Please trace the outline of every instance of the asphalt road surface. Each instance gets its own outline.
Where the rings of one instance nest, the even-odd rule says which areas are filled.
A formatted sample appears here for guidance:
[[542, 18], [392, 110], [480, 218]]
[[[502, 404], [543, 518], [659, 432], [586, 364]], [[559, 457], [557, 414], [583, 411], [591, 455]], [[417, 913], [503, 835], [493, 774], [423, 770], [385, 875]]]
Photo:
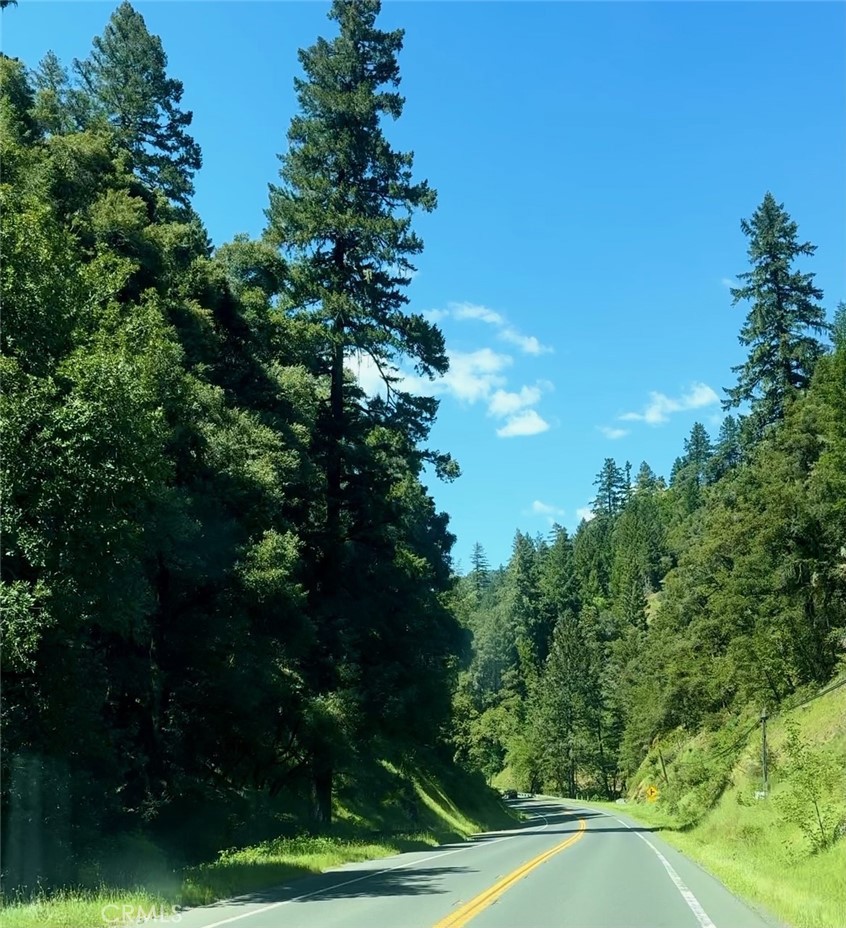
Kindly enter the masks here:
[[477, 836], [473, 841], [346, 866], [267, 891], [180, 913], [180, 928], [457, 928], [472, 924], [472, 928], [774, 928], [777, 922], [739, 901], [724, 886], [654, 834], [621, 814], [601, 812], [550, 799], [533, 799], [512, 803], [532, 817], [521, 828]]

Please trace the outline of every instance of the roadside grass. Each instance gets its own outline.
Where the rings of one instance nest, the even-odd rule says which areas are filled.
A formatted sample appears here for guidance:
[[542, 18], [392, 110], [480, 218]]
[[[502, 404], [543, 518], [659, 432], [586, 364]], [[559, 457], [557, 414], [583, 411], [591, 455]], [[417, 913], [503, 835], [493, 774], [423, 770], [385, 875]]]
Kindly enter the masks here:
[[[760, 731], [753, 733], [730, 770], [727, 783], [708, 807], [704, 803], [714, 792], [714, 782], [687, 783], [687, 792], [672, 789], [675, 778], [686, 779], [685, 764], [698, 764], [707, 772], [707, 762], [696, 756], [699, 750], [692, 739], [689, 745], [669, 747], [666, 755], [675, 750], [673, 761], [666, 760], [670, 789], [662, 789], [658, 802], [590, 803], [601, 808], [624, 814], [660, 830], [661, 836], [717, 877], [737, 895], [765, 909], [795, 928], [844, 928], [846, 922], [846, 690], [845, 686], [803, 707], [773, 718], [768, 728], [771, 794], [764, 801], [754, 798], [761, 786]], [[798, 823], [784, 816], [784, 800], [794, 788], [787, 773], [785, 719], [795, 720], [802, 738], [816, 753], [826, 753], [839, 764], [842, 775], [829, 792], [821, 794], [820, 802], [840, 824], [840, 837], [823, 851], [814, 851]], [[643, 776], [634, 783], [631, 794], [641, 797], [648, 780], [662, 788], [654, 768], [645, 763]], [[805, 815], [812, 819], [815, 810], [808, 801]], [[711, 770], [712, 777], [722, 777], [722, 772]]]
[[[141, 913], [149, 914], [152, 909], [157, 914], [171, 915], [174, 902], [152, 891], [103, 887], [90, 889], [64, 889], [57, 893], [40, 894], [29, 900], [4, 900], [0, 905], [0, 925], [4, 928], [93, 928], [99, 926], [125, 924], [134, 920]], [[123, 913], [132, 914], [132, 918], [122, 918]]]
[[134, 886], [69, 887], [55, 892], [41, 892], [33, 898], [0, 898], [0, 927], [5, 928], [97, 928], [130, 924], [154, 910], [157, 915], [171, 915], [176, 907], [203, 905], [229, 897], [267, 889], [349, 863], [360, 862], [467, 839], [472, 833], [514, 826], [518, 821], [481, 779], [434, 764], [404, 772], [388, 761], [381, 761], [339, 783], [332, 826], [326, 833], [290, 835], [220, 852], [216, 859], [172, 873], [169, 878]]
[[436, 841], [428, 835], [398, 835], [379, 841], [363, 841], [327, 835], [276, 839], [251, 847], [222, 852], [218, 860], [185, 870], [179, 902], [184, 906], [204, 905], [223, 898], [268, 888], [346, 864], [391, 856], [406, 850], [435, 846]]

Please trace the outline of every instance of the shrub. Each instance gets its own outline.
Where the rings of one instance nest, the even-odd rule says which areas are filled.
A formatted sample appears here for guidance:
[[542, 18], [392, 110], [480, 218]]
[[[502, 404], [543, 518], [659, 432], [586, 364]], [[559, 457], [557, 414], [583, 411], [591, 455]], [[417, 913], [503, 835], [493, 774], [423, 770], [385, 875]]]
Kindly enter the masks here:
[[840, 767], [830, 751], [822, 750], [812, 750], [801, 737], [796, 720], [788, 719], [785, 724], [787, 734], [784, 749], [785, 754], [783, 790], [777, 797], [776, 803], [783, 820], [798, 826], [810, 843], [812, 851], [817, 852], [826, 849], [837, 839], [837, 829], [841, 812], [835, 799], [842, 774]]

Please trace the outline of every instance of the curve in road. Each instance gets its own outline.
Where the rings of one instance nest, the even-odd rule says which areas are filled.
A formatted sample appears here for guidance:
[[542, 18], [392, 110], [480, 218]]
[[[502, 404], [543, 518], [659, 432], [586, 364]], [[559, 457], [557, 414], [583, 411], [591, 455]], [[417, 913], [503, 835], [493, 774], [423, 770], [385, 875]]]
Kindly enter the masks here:
[[180, 928], [388, 928], [576, 928], [777, 928], [774, 920], [739, 901], [722, 884], [646, 828], [619, 816], [547, 798], [512, 803], [532, 818], [521, 828], [475, 836], [471, 842], [364, 863], [353, 864], [261, 893], [237, 898], [180, 913]]

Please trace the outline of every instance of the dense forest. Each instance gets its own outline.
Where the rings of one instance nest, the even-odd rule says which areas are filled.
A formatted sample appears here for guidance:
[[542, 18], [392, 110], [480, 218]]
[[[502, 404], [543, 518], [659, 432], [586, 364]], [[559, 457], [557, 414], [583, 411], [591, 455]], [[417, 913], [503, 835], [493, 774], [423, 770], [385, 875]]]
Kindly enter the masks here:
[[[413, 765], [416, 751], [433, 750], [491, 778], [508, 766], [525, 789], [618, 796], [655, 739], [668, 731], [713, 726], [752, 704], [776, 704], [799, 687], [829, 680], [842, 656], [846, 623], [846, 309], [841, 305], [830, 327], [806, 261], [814, 254], [783, 207], [769, 193], [746, 223], [750, 263], [732, 297], [748, 314], [740, 336], [750, 353], [725, 401], [730, 414], [714, 440], [696, 423], [666, 482], [644, 462], [636, 472], [607, 458], [598, 474], [592, 520], [536, 540], [518, 532], [509, 565], [494, 570], [477, 544], [470, 574], [455, 577], [447, 515], [438, 511], [424, 480], [458, 477], [456, 462], [427, 444], [438, 401], [406, 393], [390, 372], [401, 359], [433, 379], [448, 370], [444, 337], [437, 326], [409, 310], [405, 289], [422, 246], [411, 219], [436, 206], [436, 191], [413, 175], [412, 156], [392, 149], [382, 125], [402, 115], [398, 63], [403, 34], [378, 29], [379, 0], [334, 0], [334, 36], [300, 52], [299, 111], [290, 124], [263, 235], [213, 246], [192, 204], [193, 179], [203, 160], [162, 45], [128, 2], [121, 3], [85, 58], [65, 65], [51, 53], [35, 66], [1, 55], [2, 261], [2, 816], [8, 880], [75, 880], [77, 865], [106, 835], [137, 833], [168, 846], [195, 823], [218, 849], [261, 796], [300, 796], [316, 827], [331, 820], [333, 788], [366, 756], [391, 756]], [[366, 355], [385, 373], [382, 395], [366, 395], [344, 363]]]
[[2, 57], [3, 553], [3, 817], [7, 863], [46, 853], [56, 867], [78, 858], [104, 835], [141, 829], [163, 841], [201, 820], [205, 829], [224, 824], [250, 791], [309, 795], [315, 822], [330, 819], [333, 776], [352, 769], [361, 753], [387, 751], [406, 757], [418, 746], [442, 744], [449, 727], [451, 690], [466, 636], [450, 607], [452, 535], [420, 479], [425, 466], [448, 480], [458, 473], [452, 459], [425, 446], [438, 403], [403, 393], [386, 374], [387, 395], [368, 398], [345, 370], [344, 360], [363, 352], [384, 368], [401, 355], [431, 377], [447, 368], [440, 330], [406, 309], [405, 287], [422, 244], [411, 228], [412, 213], [435, 206], [435, 191], [412, 179], [412, 156], [391, 149], [380, 122], [401, 115], [397, 58], [403, 34], [376, 28], [377, 1], [334, 4], [337, 37], [301, 52], [300, 112], [291, 122], [278, 185], [272, 186], [265, 235], [212, 247], [190, 197], [202, 157], [160, 41], [128, 2], [118, 7], [86, 58], [67, 68], [51, 53], [31, 71], [19, 60]]

